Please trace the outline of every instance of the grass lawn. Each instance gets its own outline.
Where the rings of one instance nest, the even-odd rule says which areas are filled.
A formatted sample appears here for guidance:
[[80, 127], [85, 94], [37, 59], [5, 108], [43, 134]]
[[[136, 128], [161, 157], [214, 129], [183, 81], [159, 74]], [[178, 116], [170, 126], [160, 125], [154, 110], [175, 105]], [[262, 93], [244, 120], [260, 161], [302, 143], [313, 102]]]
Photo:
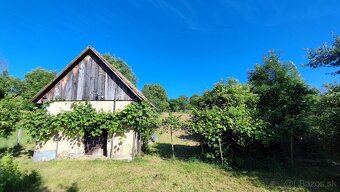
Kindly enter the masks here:
[[[165, 133], [159, 134], [159, 141], [152, 145], [151, 154], [145, 155], [130, 162], [124, 161], [94, 160], [57, 160], [53, 161], [36, 163], [32, 161], [31, 157], [33, 146], [31, 142], [24, 142], [22, 147], [16, 149], [15, 154], [16, 161], [22, 171], [37, 171], [37, 176], [41, 179], [34, 185], [38, 186], [33, 190], [48, 191], [205, 191], [306, 191], [340, 191], [340, 170], [338, 167], [334, 168], [306, 167], [284, 167], [267, 170], [226, 170], [218, 166], [202, 162], [192, 157], [199, 151], [199, 147], [182, 131], [178, 131], [175, 135], [175, 150], [177, 159], [170, 159], [170, 153], [169, 134]], [[2, 153], [15, 145], [15, 137], [12, 137], [7, 140], [0, 139], [0, 148]]]

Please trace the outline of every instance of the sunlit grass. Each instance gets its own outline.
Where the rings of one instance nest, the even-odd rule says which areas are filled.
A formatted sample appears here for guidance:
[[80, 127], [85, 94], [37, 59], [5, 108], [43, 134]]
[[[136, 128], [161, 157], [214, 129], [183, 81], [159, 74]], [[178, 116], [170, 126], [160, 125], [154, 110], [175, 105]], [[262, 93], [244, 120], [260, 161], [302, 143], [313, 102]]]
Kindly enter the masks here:
[[[168, 133], [163, 131], [159, 136], [159, 141], [151, 146], [151, 153], [137, 158], [131, 162], [125, 161], [95, 160], [57, 160], [46, 162], [33, 162], [25, 151], [33, 149], [33, 145], [26, 142], [22, 148], [19, 155], [15, 158], [18, 163], [21, 170], [31, 171], [36, 170], [42, 178], [43, 189], [47, 189], [51, 191], [130, 191], [231, 191], [302, 191], [311, 190], [338, 191], [339, 187], [328, 187], [316, 188], [299, 185], [300, 180], [325, 182], [330, 181], [339, 182], [340, 174], [339, 168], [298, 167], [294, 168], [275, 168], [268, 170], [226, 170], [218, 165], [209, 164], [201, 161], [197, 158], [191, 158], [198, 155], [200, 149], [197, 144], [188, 137], [184, 131], [177, 131], [174, 135], [174, 137], [176, 159], [170, 158], [170, 138]], [[1, 141], [2, 148], [7, 147], [12, 147], [15, 143], [16, 138], [15, 136], [5, 141]]]

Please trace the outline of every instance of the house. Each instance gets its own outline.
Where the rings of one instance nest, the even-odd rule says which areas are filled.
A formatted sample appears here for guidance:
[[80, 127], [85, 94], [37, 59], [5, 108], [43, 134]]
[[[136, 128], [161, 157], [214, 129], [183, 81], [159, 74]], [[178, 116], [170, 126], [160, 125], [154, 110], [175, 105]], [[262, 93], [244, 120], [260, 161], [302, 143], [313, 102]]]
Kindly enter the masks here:
[[[87, 101], [98, 111], [115, 112], [123, 109], [132, 102], [140, 102], [146, 99], [140, 91], [115, 68], [104, 59], [93, 47], [89, 46], [72, 61], [47, 85], [38, 93], [33, 97], [32, 102], [39, 104], [44, 103], [48, 103], [48, 112], [51, 114], [57, 114], [71, 109], [71, 104], [75, 102], [83, 102]], [[110, 135], [104, 130], [101, 136], [93, 137], [87, 132], [83, 138], [72, 139], [65, 136], [61, 133], [56, 134], [55, 136], [46, 142], [37, 144], [33, 156], [35, 161], [42, 161], [60, 158], [87, 158], [92, 157], [99, 158], [124, 159], [131, 160], [139, 151], [141, 143], [139, 142], [138, 135], [133, 129], [125, 132], [125, 136], [116, 134]]]

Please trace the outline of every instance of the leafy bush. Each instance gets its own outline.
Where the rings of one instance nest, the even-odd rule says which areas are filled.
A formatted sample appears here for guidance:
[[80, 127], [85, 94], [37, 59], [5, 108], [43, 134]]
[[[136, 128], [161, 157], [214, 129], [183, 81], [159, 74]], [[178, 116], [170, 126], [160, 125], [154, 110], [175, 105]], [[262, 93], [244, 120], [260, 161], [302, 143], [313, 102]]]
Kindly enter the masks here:
[[5, 97], [5, 98], [0, 100], [0, 137], [6, 137], [12, 134], [12, 132], [16, 130], [17, 126], [16, 126], [21, 117], [21, 110], [23, 109], [23, 105], [24, 105], [22, 100], [18, 98]]
[[4, 155], [0, 160], [0, 192], [5, 191], [36, 191], [40, 188], [41, 182], [41, 178], [38, 174], [38, 173], [34, 171], [30, 173], [29, 174], [20, 172], [18, 166], [16, 162], [14, 162], [13, 157], [10, 155]]
[[219, 161], [226, 164], [232, 164], [239, 163], [241, 158], [250, 157], [254, 155], [251, 150], [255, 143], [267, 144], [272, 133], [267, 129], [264, 123], [256, 118], [257, 112], [256, 106], [258, 101], [258, 96], [252, 93], [249, 86], [238, 84], [236, 80], [230, 78], [228, 83], [221, 82], [215, 85], [213, 89], [204, 93], [202, 97], [199, 98], [197, 107], [193, 110], [192, 129], [195, 134], [196, 138], [201, 144], [203, 150], [203, 154], [206, 159], [213, 161]]
[[314, 139], [313, 142], [319, 145], [322, 150], [328, 152], [340, 154], [340, 148], [338, 147], [340, 144], [340, 84], [330, 84], [326, 86], [327, 91], [324, 93], [318, 96], [318, 101], [314, 105], [313, 110], [310, 111], [310, 116], [309, 120], [313, 127], [312, 132], [317, 139]]
[[159, 123], [158, 114], [150, 104], [146, 102], [143, 102], [139, 103], [133, 103], [129, 105], [123, 110], [121, 112], [117, 113], [117, 124], [121, 126], [127, 125], [126, 129], [127, 128], [131, 128], [138, 132], [143, 142], [142, 150], [147, 152], [147, 144], [155, 130], [159, 125]]

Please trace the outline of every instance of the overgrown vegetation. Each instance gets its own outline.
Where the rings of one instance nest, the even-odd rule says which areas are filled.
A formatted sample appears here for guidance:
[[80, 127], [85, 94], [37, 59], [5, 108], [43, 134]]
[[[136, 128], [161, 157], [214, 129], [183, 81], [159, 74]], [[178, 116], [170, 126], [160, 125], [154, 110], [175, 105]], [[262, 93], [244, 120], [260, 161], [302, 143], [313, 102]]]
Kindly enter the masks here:
[[[303, 186], [287, 186], [284, 182], [291, 178], [317, 180], [324, 182], [332, 180], [339, 181], [338, 168], [330, 167], [322, 169], [318, 166], [308, 168], [308, 173], [300, 173], [305, 167], [293, 164], [297, 160], [306, 160], [314, 162], [320, 159], [333, 158], [340, 154], [339, 147], [340, 143], [340, 89], [337, 83], [325, 85], [326, 91], [322, 92], [311, 88], [304, 82], [293, 62], [282, 62], [277, 54], [272, 52], [265, 56], [262, 64], [258, 64], [249, 72], [248, 83], [240, 84], [234, 79], [220, 82], [200, 96], [195, 94], [191, 97], [182, 96], [176, 99], [168, 99], [165, 89], [158, 84], [145, 85], [143, 92], [157, 110], [145, 102], [130, 104], [122, 111], [116, 113], [98, 112], [88, 103], [74, 103], [72, 110], [55, 115], [50, 115], [45, 108], [35, 108], [28, 100], [49, 81], [55, 76], [54, 72], [38, 69], [26, 74], [23, 80], [10, 76], [7, 70], [0, 73], [0, 137], [7, 138], [20, 127], [29, 130], [34, 139], [41, 141], [49, 139], [60, 131], [72, 138], [82, 137], [88, 131], [94, 136], [100, 135], [105, 128], [110, 133], [121, 133], [128, 129], [133, 129], [139, 133], [144, 145], [142, 150], [147, 151], [147, 144], [156, 128], [160, 126], [157, 112], [170, 111], [176, 112], [181, 111], [191, 112], [190, 121], [186, 122], [186, 131], [193, 135], [201, 147], [175, 142], [193, 138], [181, 135], [184, 138], [176, 138], [175, 130], [183, 124], [177, 116], [171, 114], [163, 119], [163, 126], [170, 129], [169, 142], [158, 142], [151, 149], [152, 154], [131, 163], [137, 167], [143, 167], [150, 174], [138, 173], [142, 179], [138, 180], [137, 185], [144, 182], [156, 181], [157, 185], [166, 184], [168, 189], [189, 190], [193, 188], [199, 190], [210, 188], [194, 181], [203, 177], [203, 182], [215, 182], [207, 176], [218, 180], [219, 190], [226, 190], [231, 185], [221, 185], [228, 179], [239, 182], [235, 177], [242, 175], [250, 180], [255, 179], [255, 184], [250, 181], [245, 182], [248, 187], [236, 186], [245, 190], [267, 189], [280, 190], [303, 190], [311, 188]], [[4, 155], [0, 163], [0, 190], [20, 191], [27, 181], [40, 185], [39, 175], [31, 176], [21, 172], [11, 156]], [[339, 67], [339, 37], [335, 36], [335, 40], [332, 46], [325, 45], [319, 48], [308, 50], [309, 67]], [[137, 78], [128, 65], [120, 59], [107, 54], [105, 58], [132, 82], [136, 84]], [[70, 162], [53, 162], [47, 163], [50, 169], [59, 165], [61, 170], [72, 170], [78, 163]], [[105, 164], [102, 172], [116, 168], [113, 175], [117, 175], [117, 165], [127, 167], [131, 165], [124, 162], [112, 164], [94, 160], [94, 164]], [[278, 169], [264, 174], [248, 170], [258, 165]], [[24, 165], [39, 170], [49, 177], [48, 171], [26, 159]], [[180, 179], [191, 177], [191, 171], [195, 172], [189, 188], [177, 177], [176, 172], [180, 172]], [[223, 167], [196, 161], [202, 157], [209, 162], [222, 164]], [[246, 175], [241, 171], [225, 172], [225, 168], [231, 169], [246, 168]], [[93, 168], [85, 162], [79, 169], [77, 175], [85, 168]], [[125, 178], [119, 183], [118, 189], [124, 189]], [[169, 162], [163, 161], [176, 153], [176, 158]], [[285, 162], [292, 163], [288, 171]], [[74, 183], [62, 182], [77, 188]], [[60, 170], [51, 170], [56, 174], [60, 174]], [[70, 177], [74, 172], [69, 172], [65, 177]], [[338, 189], [334, 185], [326, 189]], [[157, 172], [149, 171], [156, 166]], [[332, 75], [339, 75], [338, 69]], [[276, 173], [286, 171], [282, 176]], [[181, 162], [190, 159], [194, 162]], [[168, 167], [175, 167], [175, 172]], [[22, 148], [17, 145], [18, 152]], [[126, 175], [124, 171], [118, 174]], [[157, 189], [149, 186], [150, 190]], [[271, 184], [272, 177], [275, 183]]]
[[326, 93], [322, 94], [306, 85], [293, 63], [280, 61], [277, 54], [271, 52], [264, 57], [263, 64], [257, 64], [254, 70], [249, 71], [249, 85], [239, 85], [230, 79], [228, 84], [219, 83], [211, 90], [196, 98], [194, 104], [192, 123], [192, 128], [197, 140], [201, 143], [203, 156], [210, 161], [218, 161], [230, 166], [248, 166], [269, 161], [286, 162], [288, 158], [292, 164], [295, 159], [317, 159], [324, 158], [326, 153], [339, 152], [335, 146], [339, 141], [339, 105], [340, 101], [338, 85], [329, 85]]
[[143, 86], [142, 92], [146, 98], [147, 97], [150, 102], [155, 106], [158, 112], [163, 112], [167, 110], [169, 106], [168, 99], [168, 97], [164, 88], [159, 84], [147, 84]]
[[14, 160], [12, 156], [8, 154], [0, 158], [0, 191], [32, 191], [39, 191], [42, 189], [40, 185], [41, 185], [41, 177], [35, 170], [30, 173], [21, 172], [19, 169], [18, 165]]
[[185, 112], [191, 109], [190, 99], [188, 97], [184, 96], [180, 96], [179, 98], [174, 99], [170, 99], [169, 102], [169, 111], [176, 112]]
[[[260, 119], [267, 123], [267, 129], [270, 129], [272, 133], [272, 138], [267, 151], [272, 155], [284, 157], [290, 157], [292, 161], [294, 151], [293, 144], [295, 143], [308, 141], [307, 137], [311, 136], [311, 127], [308, 121], [308, 112], [310, 111], [315, 99], [316, 92], [307, 86], [300, 76], [295, 65], [290, 62], [283, 62], [279, 60], [279, 56], [274, 53], [268, 53], [270, 54], [264, 57], [264, 61], [262, 65], [256, 65], [254, 70], [249, 72], [249, 81], [254, 93], [258, 95], [260, 98], [258, 105]], [[279, 149], [277, 152], [274, 152], [274, 148]]]
[[72, 139], [85, 136], [85, 132], [89, 132], [93, 136], [100, 136], [105, 128], [110, 133], [123, 133], [129, 129], [134, 129], [140, 136], [143, 141], [143, 149], [146, 150], [147, 144], [148, 141], [158, 125], [158, 120], [157, 115], [151, 106], [147, 102], [135, 103], [130, 104], [123, 110], [115, 113], [102, 111], [98, 112], [93, 108], [89, 102], [83, 103], [73, 103], [71, 111], [67, 111], [56, 115], [50, 115], [45, 108], [37, 108], [28, 112], [24, 115], [22, 124], [23, 128], [29, 130], [33, 138], [38, 141], [47, 141], [55, 135], [61, 132], [66, 136]]
[[269, 143], [272, 136], [272, 131], [266, 127], [264, 121], [258, 119], [257, 103], [259, 99], [258, 96], [251, 92], [250, 87], [251, 86], [239, 84], [235, 79], [229, 79], [227, 83], [223, 82], [223, 81], [215, 85], [213, 89], [204, 93], [192, 113], [192, 129], [195, 134], [196, 139], [200, 142], [202, 148], [202, 152], [207, 159], [213, 161], [219, 161], [223, 164], [241, 164], [247, 157], [248, 161], [258, 153], [252, 149], [260, 143], [264, 145]]
[[109, 53], [107, 53], [103, 55], [104, 58], [119, 71], [129, 80], [132, 84], [137, 85], [138, 79], [134, 72], [133, 72], [131, 68], [125, 61], [118, 57], [114, 56]]
[[[166, 191], [200, 191], [204, 192], [209, 191], [339, 191], [339, 167], [294, 166], [290, 167], [284, 166], [273, 166], [267, 169], [254, 169], [252, 168], [227, 170], [220, 166], [200, 161], [196, 156], [200, 150], [195, 141], [191, 140], [185, 132], [181, 130], [176, 130], [173, 135], [173, 141], [175, 148], [176, 156], [175, 160], [171, 158], [171, 150], [170, 137], [169, 133], [158, 134], [159, 140], [150, 147], [153, 154], [147, 154], [130, 162], [126, 161], [88, 160], [64, 160], [35, 163], [27, 154], [27, 150], [33, 149], [33, 145], [29, 144], [24, 144], [22, 150], [17, 154], [13, 160], [18, 164], [19, 171], [23, 174], [30, 175], [33, 171], [40, 178], [39, 182], [31, 182], [21, 191], [28, 191], [32, 185], [37, 187], [33, 191]], [[14, 141], [8, 139], [7, 143], [15, 143], [15, 137], [11, 137]], [[0, 148], [2, 147], [3, 139], [0, 139]]]

